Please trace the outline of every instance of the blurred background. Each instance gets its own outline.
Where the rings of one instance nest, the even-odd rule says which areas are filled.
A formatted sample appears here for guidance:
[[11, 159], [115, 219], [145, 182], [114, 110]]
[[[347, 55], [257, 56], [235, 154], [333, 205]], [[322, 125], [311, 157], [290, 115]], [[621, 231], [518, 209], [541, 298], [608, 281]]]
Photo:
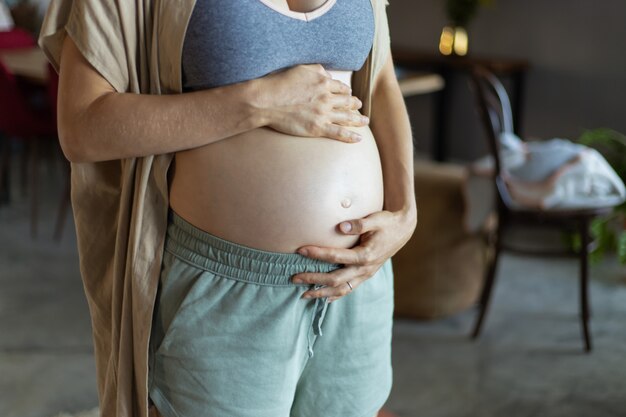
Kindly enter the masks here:
[[[394, 386], [383, 416], [409, 417], [558, 416], [626, 417], [626, 227], [623, 180], [626, 175], [626, 57], [624, 53], [626, 2], [615, 0], [390, 0], [388, 11], [394, 61], [411, 120], [415, 147], [419, 225], [411, 241], [394, 258], [396, 305], [393, 348]], [[69, 163], [62, 157], [55, 135], [56, 75], [34, 43], [49, 1], [0, 0], [0, 415], [7, 417], [49, 417], [61, 415], [97, 415], [97, 395], [89, 313], [80, 277], [69, 199]]]

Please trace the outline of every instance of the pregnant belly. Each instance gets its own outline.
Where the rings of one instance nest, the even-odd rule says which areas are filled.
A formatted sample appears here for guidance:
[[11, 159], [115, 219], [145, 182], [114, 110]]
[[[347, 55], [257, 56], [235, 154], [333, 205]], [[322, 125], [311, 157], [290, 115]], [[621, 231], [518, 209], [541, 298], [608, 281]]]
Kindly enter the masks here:
[[364, 137], [360, 143], [348, 144], [325, 138], [308, 138], [286, 135], [267, 128], [260, 128], [199, 148], [177, 153], [174, 162], [170, 192], [170, 205], [175, 212], [195, 226], [224, 239], [257, 249], [279, 252], [292, 252], [306, 244], [348, 248], [358, 242], [358, 236], [342, 235], [337, 225], [344, 220], [360, 218], [383, 209], [383, 183], [380, 159], [375, 141], [369, 127], [353, 128]]

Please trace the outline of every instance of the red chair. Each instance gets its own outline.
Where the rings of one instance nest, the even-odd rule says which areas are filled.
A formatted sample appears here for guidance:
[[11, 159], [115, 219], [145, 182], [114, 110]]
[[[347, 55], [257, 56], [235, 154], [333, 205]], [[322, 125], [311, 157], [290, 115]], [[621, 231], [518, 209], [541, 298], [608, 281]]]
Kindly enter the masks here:
[[54, 115], [49, 106], [40, 108], [33, 108], [22, 94], [17, 81], [2, 62], [0, 62], [0, 106], [0, 130], [6, 137], [0, 158], [0, 184], [3, 184], [3, 176], [8, 172], [9, 152], [8, 139], [13, 138], [24, 141], [28, 149], [29, 160], [31, 203], [31, 236], [37, 236], [38, 186], [39, 141], [57, 137], [56, 121]]
[[28, 48], [35, 47], [36, 43], [35, 39], [31, 33], [25, 30], [16, 27], [11, 30], [7, 31], [0, 31], [0, 49], [7, 49]]

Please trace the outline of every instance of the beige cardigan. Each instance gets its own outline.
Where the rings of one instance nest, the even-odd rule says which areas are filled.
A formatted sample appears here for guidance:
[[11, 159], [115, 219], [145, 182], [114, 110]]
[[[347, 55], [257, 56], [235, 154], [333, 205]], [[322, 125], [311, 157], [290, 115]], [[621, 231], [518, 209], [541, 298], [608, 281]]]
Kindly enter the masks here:
[[[167, 220], [168, 200], [167, 170], [172, 159], [171, 154], [94, 163], [72, 163], [72, 202], [77, 234], [82, 279], [91, 314], [101, 415], [108, 417], [146, 417], [148, 413], [148, 344], [159, 276]], [[102, 76], [106, 78], [117, 91], [141, 94], [175, 94], [181, 92], [181, 54], [185, 31], [196, 0], [52, 0], [44, 21], [38, 43], [58, 72], [62, 42], [67, 32], [84, 56]], [[375, 13], [376, 28], [374, 46], [362, 69], [354, 74], [352, 91], [364, 102], [363, 113], [371, 116], [371, 85], [382, 66], [389, 50], [389, 32], [385, 8], [388, 0], [371, 0]]]

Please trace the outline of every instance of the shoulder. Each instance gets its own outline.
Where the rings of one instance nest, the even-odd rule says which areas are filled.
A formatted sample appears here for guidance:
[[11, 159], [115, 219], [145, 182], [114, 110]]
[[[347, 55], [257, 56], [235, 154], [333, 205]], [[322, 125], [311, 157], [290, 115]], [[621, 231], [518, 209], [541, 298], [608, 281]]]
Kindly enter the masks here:
[[82, 54], [89, 62], [95, 68], [119, 91], [125, 91], [128, 83], [127, 45], [130, 41], [124, 33], [132, 33], [124, 22], [136, 22], [134, 17], [137, 13], [137, 2], [125, 0], [52, 0], [45, 15], [38, 41], [39, 45], [46, 54], [50, 62], [58, 72], [60, 68], [60, 61], [63, 42], [66, 36], [70, 36]]

